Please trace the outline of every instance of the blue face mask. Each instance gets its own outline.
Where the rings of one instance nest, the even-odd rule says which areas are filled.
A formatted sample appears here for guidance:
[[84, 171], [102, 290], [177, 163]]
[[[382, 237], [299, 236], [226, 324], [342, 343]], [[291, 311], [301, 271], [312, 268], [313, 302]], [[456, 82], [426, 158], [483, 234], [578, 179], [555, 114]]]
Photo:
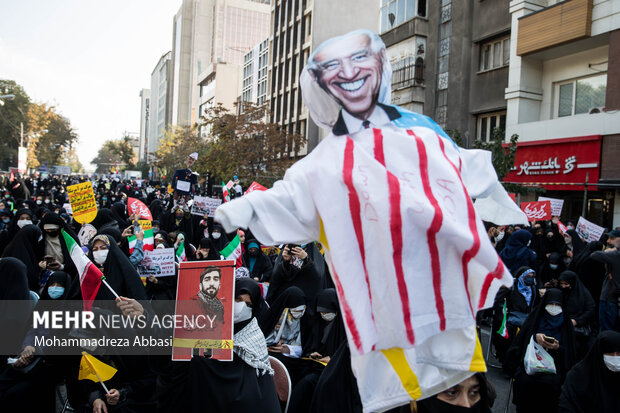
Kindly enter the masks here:
[[5, 224], [10, 222], [10, 218], [2, 218], [2, 220]]
[[48, 293], [51, 299], [57, 299], [60, 297], [64, 294], [65, 289], [64, 287], [56, 286], [52, 286], [48, 287]]
[[525, 285], [527, 286], [531, 286], [535, 285], [535, 278], [533, 277], [527, 276], [529, 277], [525, 277], [524, 282]]

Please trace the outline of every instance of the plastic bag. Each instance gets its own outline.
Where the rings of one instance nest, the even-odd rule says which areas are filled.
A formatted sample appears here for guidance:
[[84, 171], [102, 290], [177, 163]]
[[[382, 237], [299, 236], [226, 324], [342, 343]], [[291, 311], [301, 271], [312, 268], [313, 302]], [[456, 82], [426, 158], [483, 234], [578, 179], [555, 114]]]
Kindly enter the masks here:
[[551, 355], [540, 345], [536, 342], [533, 335], [531, 338], [525, 354], [524, 363], [525, 370], [528, 375], [532, 375], [539, 373], [556, 374], [556, 369], [554, 361]]

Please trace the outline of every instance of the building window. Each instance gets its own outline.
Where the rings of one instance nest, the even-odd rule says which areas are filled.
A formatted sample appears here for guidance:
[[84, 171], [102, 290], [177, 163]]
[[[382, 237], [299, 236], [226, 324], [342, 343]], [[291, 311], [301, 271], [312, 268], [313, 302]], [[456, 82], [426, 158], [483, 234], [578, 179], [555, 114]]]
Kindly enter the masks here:
[[486, 113], [477, 116], [477, 124], [476, 139], [486, 142], [490, 142], [493, 137], [493, 133], [494, 129], [499, 128], [501, 132], [501, 137], [503, 140], [505, 136], [506, 120], [506, 111], [502, 111], [500, 112]]
[[555, 104], [557, 117], [561, 117], [589, 113], [596, 113], [605, 105], [607, 73], [604, 73], [593, 76], [570, 80], [571, 81], [560, 82], [555, 85]]
[[480, 52], [479, 71], [484, 71], [491, 70], [507, 66], [509, 65], [510, 51], [510, 38], [508, 37], [486, 43], [480, 44]]
[[415, 84], [419, 84], [423, 83], [423, 67], [424, 63], [422, 58], [407, 57], [392, 64], [392, 69], [393, 73], [392, 78], [392, 87], [395, 89], [399, 89], [412, 86]]
[[381, 25], [380, 29], [381, 33], [386, 32], [399, 25], [417, 16], [426, 18], [427, 8], [426, 0], [381, 0], [381, 8], [380, 12], [381, 18]]

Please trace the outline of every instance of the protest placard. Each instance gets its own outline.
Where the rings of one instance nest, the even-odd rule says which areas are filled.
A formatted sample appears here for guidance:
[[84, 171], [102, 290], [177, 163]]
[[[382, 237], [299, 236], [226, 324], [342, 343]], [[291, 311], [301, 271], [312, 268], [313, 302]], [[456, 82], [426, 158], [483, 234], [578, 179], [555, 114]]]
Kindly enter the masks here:
[[152, 229], [152, 221], [148, 220], [141, 219], [137, 221], [144, 232], [145, 231], [151, 229]]
[[151, 251], [144, 251], [144, 258], [138, 266], [138, 272], [140, 276], [147, 277], [151, 275], [156, 277], [171, 276], [175, 276], [175, 261], [174, 248], [164, 248], [162, 249], [155, 249]]
[[92, 182], [89, 181], [73, 185], [67, 186], [67, 192], [73, 213], [73, 218], [81, 224], [88, 223], [94, 220], [97, 214], [97, 206], [94, 193], [93, 191]]
[[561, 216], [564, 200], [539, 196], [538, 201], [549, 201], [551, 206], [551, 212], [552, 216]]
[[576, 229], [577, 233], [583, 238], [585, 242], [598, 241], [605, 231], [605, 228], [599, 226], [587, 220], [583, 217], [580, 217], [577, 224]]
[[129, 216], [130, 215], [138, 214], [140, 220], [141, 219], [152, 221], [152, 215], [148, 207], [141, 201], [135, 198], [128, 197], [127, 208]]
[[195, 215], [204, 216], [205, 212], [209, 217], [213, 217], [216, 209], [222, 203], [222, 199], [211, 198], [207, 197], [195, 196], [193, 200], [194, 201], [192, 205], [191, 214]]
[[544, 201], [542, 202], [522, 202], [520, 206], [522, 210], [526, 215], [529, 221], [551, 220], [552, 216], [551, 211], [551, 206], [549, 201]]
[[97, 229], [93, 226], [90, 224], [83, 224], [78, 234], [78, 238], [82, 246], [87, 245], [88, 245], [90, 241], [97, 233]]
[[232, 361], [233, 335], [233, 323], [235, 294], [234, 287], [235, 280], [234, 273], [235, 261], [231, 260], [224, 261], [205, 261], [181, 262], [178, 276], [175, 315], [175, 319], [182, 319], [181, 325], [175, 325], [173, 340], [172, 360], [190, 360], [193, 354], [203, 355], [207, 352], [212, 359]]

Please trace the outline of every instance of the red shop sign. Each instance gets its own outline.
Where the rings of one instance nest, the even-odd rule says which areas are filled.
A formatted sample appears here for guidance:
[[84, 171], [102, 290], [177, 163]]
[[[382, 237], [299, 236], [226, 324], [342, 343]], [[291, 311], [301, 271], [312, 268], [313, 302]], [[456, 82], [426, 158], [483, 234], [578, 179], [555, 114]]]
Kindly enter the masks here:
[[[584, 190], [584, 185], [573, 185], [584, 183], [588, 174], [588, 183], [595, 183], [599, 181], [600, 170], [601, 135], [583, 137], [526, 142], [518, 143], [514, 166], [503, 181], [507, 182], [526, 183], [538, 185], [550, 190]], [[588, 189], [596, 189], [594, 186]]]

